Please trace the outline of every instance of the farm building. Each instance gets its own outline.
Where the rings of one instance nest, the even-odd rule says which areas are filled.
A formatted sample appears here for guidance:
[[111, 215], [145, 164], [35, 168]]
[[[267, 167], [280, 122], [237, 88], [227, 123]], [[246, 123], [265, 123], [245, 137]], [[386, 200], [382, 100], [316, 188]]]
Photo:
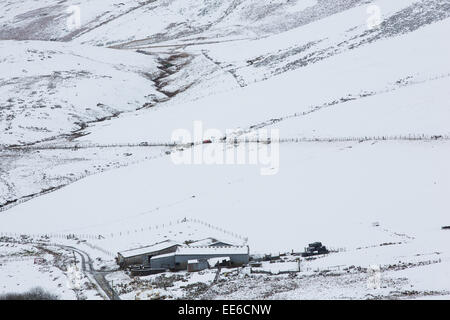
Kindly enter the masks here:
[[202, 246], [215, 247], [234, 246], [234, 244], [224, 242], [211, 237], [210, 237], [208, 238], [207, 238], [195, 241], [189, 243], [189, 246], [193, 246], [197, 247]]
[[226, 257], [229, 261], [231, 266], [240, 266], [249, 263], [249, 246], [226, 246], [222, 247], [212, 246], [199, 246], [195, 247], [191, 246], [179, 246], [175, 252], [155, 256], [150, 259], [150, 266], [157, 269], [164, 268], [176, 271], [183, 270], [187, 270], [189, 260], [205, 261], [213, 258]]
[[162, 242], [161, 242], [148, 246], [123, 251], [118, 253], [117, 262], [120, 267], [125, 268], [129, 266], [136, 265], [149, 265], [151, 257], [163, 254], [171, 253], [176, 251], [181, 244], [171, 240], [167, 240]]

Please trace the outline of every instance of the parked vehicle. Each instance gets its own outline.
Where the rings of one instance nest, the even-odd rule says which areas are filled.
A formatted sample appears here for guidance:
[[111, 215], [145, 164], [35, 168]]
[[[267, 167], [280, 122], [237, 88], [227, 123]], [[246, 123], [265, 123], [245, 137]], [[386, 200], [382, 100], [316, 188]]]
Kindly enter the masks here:
[[323, 246], [321, 242], [313, 242], [315, 243], [310, 243], [306, 249], [305, 247], [305, 252], [302, 253], [302, 257], [314, 256], [315, 255], [325, 254], [329, 253], [329, 250], [324, 246]]

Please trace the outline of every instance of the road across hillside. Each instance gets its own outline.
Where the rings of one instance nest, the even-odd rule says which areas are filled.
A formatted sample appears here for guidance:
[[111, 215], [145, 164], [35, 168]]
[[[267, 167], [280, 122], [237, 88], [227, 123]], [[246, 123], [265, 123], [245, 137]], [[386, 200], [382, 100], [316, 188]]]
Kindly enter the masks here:
[[104, 273], [98, 271], [94, 269], [92, 260], [90, 256], [85, 252], [81, 250], [74, 247], [62, 245], [58, 245], [54, 245], [63, 249], [72, 251], [78, 254], [81, 258], [82, 271], [86, 274], [86, 273], [92, 276], [98, 286], [105, 294], [110, 300], [120, 300], [119, 296], [115, 292], [111, 287], [108, 282], [105, 278]]

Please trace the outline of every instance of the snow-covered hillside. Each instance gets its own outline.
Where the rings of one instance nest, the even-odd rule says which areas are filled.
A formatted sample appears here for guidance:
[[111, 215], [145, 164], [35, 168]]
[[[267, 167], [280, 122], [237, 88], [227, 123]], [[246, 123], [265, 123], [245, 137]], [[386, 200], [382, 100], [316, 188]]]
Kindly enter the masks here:
[[[69, 40], [86, 32], [96, 28], [120, 16], [131, 12], [153, 1], [144, 1], [132, 0], [124, 2], [120, 1], [102, 0], [65, 0], [56, 2], [50, 0], [38, 1], [24, 0], [26, 1], [6, 0], [0, 4], [1, 11], [0, 22], [2, 26], [0, 33], [0, 39], [25, 40]], [[79, 18], [75, 16], [73, 20], [67, 19], [79, 12], [80, 14]], [[71, 27], [78, 22], [81, 24], [76, 28]]]
[[[339, 54], [330, 58], [236, 90], [231, 90], [217, 86], [224, 91], [201, 100], [195, 99], [187, 103], [180, 103], [180, 99], [189, 100], [189, 94], [198, 94], [195, 86], [166, 103], [167, 107], [149, 111], [143, 110], [135, 114], [140, 117], [122, 116], [112, 122], [104, 122], [86, 130], [91, 134], [80, 139], [104, 143], [141, 141], [160, 141], [168, 138], [176, 127], [190, 129], [194, 120], [202, 120], [206, 128], [217, 128], [223, 131], [228, 128], [248, 129], [253, 126], [268, 125], [273, 123], [272, 119], [277, 119], [275, 127], [279, 127], [283, 137], [297, 137], [300, 129], [306, 137], [324, 136], [320, 131], [328, 130], [325, 136], [344, 136], [430, 134], [450, 134], [445, 120], [449, 115], [447, 88], [450, 80], [450, 65], [447, 61], [450, 54], [450, 45], [445, 41], [450, 23], [448, 19], [425, 27], [415, 32], [384, 40]], [[340, 126], [344, 127], [346, 131], [334, 132]], [[304, 34], [301, 27], [297, 34]], [[347, 121], [338, 121], [347, 117]], [[198, 88], [203, 93], [207, 90]]]
[[151, 57], [138, 54], [77, 45], [29, 41], [1, 41], [0, 46], [0, 75], [8, 77], [2, 79], [0, 91], [2, 98], [0, 106], [0, 121], [1, 143], [7, 145], [33, 143], [71, 133], [81, 128], [84, 124], [113, 116], [125, 111], [133, 111], [141, 107], [146, 103], [151, 103], [161, 96], [157, 91], [151, 79], [158, 74], [157, 63]]
[[[416, 298], [449, 296], [450, 233], [440, 227], [450, 224], [448, 194], [450, 186], [449, 153], [450, 81], [450, 45], [447, 40], [450, 27], [450, 2], [442, 0], [400, 0], [396, 1], [322, 0], [213, 0], [109, 1], [23, 1], [0, 3], [0, 147], [0, 231], [11, 238], [48, 239], [57, 245], [72, 245], [98, 259], [96, 267], [112, 268], [114, 252], [167, 239], [183, 242], [211, 236], [238, 244], [249, 244], [252, 253], [261, 254], [300, 251], [309, 243], [318, 240], [335, 249], [331, 255], [305, 262], [306, 273], [297, 280], [279, 277], [255, 291], [248, 288], [260, 285], [261, 278], [237, 273], [196, 298], [223, 298], [231, 291], [233, 298]], [[214, 145], [232, 153], [244, 145], [243, 139], [254, 136], [260, 129], [280, 132], [281, 144], [249, 143], [247, 151], [273, 152], [274, 158], [256, 164], [175, 165], [173, 159], [194, 153], [206, 155]], [[204, 129], [216, 129], [211, 145], [170, 146], [172, 135], [176, 129], [194, 130], [195, 121], [201, 121]], [[386, 280], [379, 291], [366, 291], [365, 282], [368, 265], [380, 265]], [[317, 273], [339, 266], [336, 278], [313, 282]], [[132, 282], [123, 272], [111, 273], [110, 277], [125, 287]], [[67, 23], [74, 11], [79, 10], [80, 26], [70, 31]], [[123, 289], [122, 298], [132, 298], [140, 289]], [[77, 242], [63, 235], [73, 234], [88, 242]], [[227, 135], [240, 141], [221, 141], [227, 130]], [[316, 283], [322, 294], [309, 290]]]

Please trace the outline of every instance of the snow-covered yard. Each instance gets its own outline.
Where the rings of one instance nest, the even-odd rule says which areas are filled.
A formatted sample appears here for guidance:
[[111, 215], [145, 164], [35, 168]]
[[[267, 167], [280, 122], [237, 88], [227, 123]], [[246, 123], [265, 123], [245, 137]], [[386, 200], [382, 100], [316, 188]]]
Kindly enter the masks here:
[[97, 290], [90, 280], [80, 273], [78, 278], [71, 273], [75, 270], [80, 270], [79, 261], [75, 262], [71, 255], [55, 247], [49, 247], [33, 244], [28, 241], [21, 241], [17, 239], [2, 237], [0, 241], [0, 295], [11, 293], [22, 293], [34, 288], [39, 287], [57, 296], [58, 299], [102, 299]]

